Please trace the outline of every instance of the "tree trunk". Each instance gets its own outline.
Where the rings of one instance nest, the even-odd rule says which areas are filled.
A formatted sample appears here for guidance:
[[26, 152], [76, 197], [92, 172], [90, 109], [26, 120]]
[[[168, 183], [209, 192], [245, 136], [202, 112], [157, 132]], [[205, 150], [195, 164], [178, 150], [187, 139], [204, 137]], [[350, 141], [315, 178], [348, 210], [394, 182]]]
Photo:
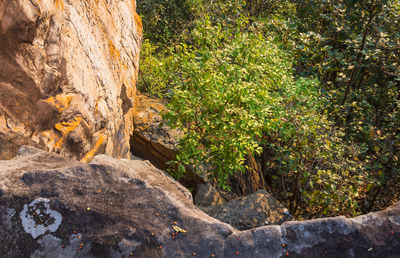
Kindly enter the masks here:
[[232, 189], [236, 194], [241, 195], [246, 195], [251, 194], [261, 189], [265, 189], [265, 182], [262, 170], [262, 167], [260, 163], [253, 155], [249, 154], [246, 159], [246, 164], [248, 168], [245, 173], [242, 174], [234, 175], [232, 179]]

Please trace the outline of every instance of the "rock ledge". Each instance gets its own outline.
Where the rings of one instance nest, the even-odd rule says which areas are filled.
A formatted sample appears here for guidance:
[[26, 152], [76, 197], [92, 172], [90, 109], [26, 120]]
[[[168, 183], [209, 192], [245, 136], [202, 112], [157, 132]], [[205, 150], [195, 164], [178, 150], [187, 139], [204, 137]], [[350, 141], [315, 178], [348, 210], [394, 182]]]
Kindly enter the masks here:
[[354, 218], [337, 217], [299, 222], [295, 221], [286, 222], [281, 225], [265, 226], [245, 231], [238, 231], [228, 225], [206, 215], [193, 204], [190, 192], [162, 171], [152, 166], [148, 161], [123, 159], [117, 160], [104, 155], [96, 156], [90, 165], [30, 147], [22, 147], [14, 160], [0, 161], [0, 253], [7, 257], [120, 257], [128, 256], [141, 257], [187, 257], [195, 254], [200, 257], [249, 257], [400, 257], [400, 203], [382, 211]]

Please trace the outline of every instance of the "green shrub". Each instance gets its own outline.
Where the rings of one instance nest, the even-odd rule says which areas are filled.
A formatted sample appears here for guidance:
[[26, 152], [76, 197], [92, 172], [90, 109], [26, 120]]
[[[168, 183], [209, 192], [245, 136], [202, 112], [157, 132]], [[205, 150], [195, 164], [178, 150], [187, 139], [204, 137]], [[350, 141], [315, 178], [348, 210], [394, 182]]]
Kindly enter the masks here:
[[372, 208], [386, 188], [400, 181], [400, 135], [399, 54], [400, 34], [398, 30], [400, 4], [395, 0], [380, 1], [342, 0], [334, 2], [328, 0], [318, 1], [314, 0], [306, 1], [288, 0], [275, 1], [179, 0], [175, 1], [139, 0], [138, 5], [139, 11], [144, 17], [145, 40], [142, 49], [138, 87], [149, 94], [169, 98], [168, 112], [164, 115], [170, 125], [183, 131], [184, 136], [179, 145], [177, 177], [182, 176], [188, 166], [200, 173], [205, 173], [222, 187], [229, 188], [228, 179], [232, 174], [245, 172], [245, 156], [263, 154], [266, 159], [262, 165], [271, 190], [287, 204], [292, 214], [298, 217], [308, 217], [328, 215], [355, 215]]
[[286, 90], [274, 119], [267, 124], [266, 134], [268, 141], [264, 144], [264, 149], [272, 153], [268, 171], [272, 174], [272, 183], [275, 187], [275, 194], [287, 202], [290, 213], [297, 217], [308, 217], [339, 214], [354, 215], [359, 213], [357, 198], [367, 181], [365, 173], [358, 173], [360, 162], [357, 158], [360, 152], [358, 145], [348, 144], [344, 141], [344, 132], [336, 128], [334, 124], [328, 119], [327, 112], [328, 100], [321, 95], [319, 81], [299, 78], [292, 87]]
[[173, 94], [168, 107], [169, 111], [164, 115], [171, 127], [178, 127], [185, 133], [180, 142], [177, 159], [181, 166], [180, 172], [184, 172], [184, 167], [190, 165], [196, 169], [205, 164], [211, 165], [212, 169], [211, 173], [213, 178], [217, 180], [220, 186], [227, 187], [227, 178], [234, 173], [244, 172], [245, 154], [261, 151], [259, 140], [262, 135], [265, 122], [271, 112], [271, 107], [275, 101], [274, 97], [284, 85], [290, 83], [290, 64], [283, 53], [275, 46], [264, 40], [262, 36], [255, 33], [242, 32], [233, 28], [224, 28], [220, 25], [212, 25], [208, 18], [193, 30], [192, 37], [197, 47], [189, 47], [183, 44], [177, 48], [173, 56], [173, 73], [164, 74], [164, 80], [169, 81]]
[[[357, 174], [363, 175], [367, 174], [370, 183], [365, 187], [368, 192], [365, 197], [368, 203], [363, 209], [367, 212], [374, 207], [378, 195], [384, 195], [385, 188], [389, 186], [395, 187], [400, 180], [400, 140], [399, 136], [400, 114], [399, 106], [400, 100], [399, 90], [400, 80], [400, 35], [399, 31], [400, 21], [400, 5], [398, 0], [378, 1], [342, 0], [333, 2], [328, 0], [319, 0], [301, 1], [291, 0], [292, 10], [276, 22], [275, 27], [279, 40], [294, 53], [297, 63], [296, 67], [299, 74], [306, 75], [314, 74], [321, 82], [320, 88], [330, 100], [327, 107], [329, 119], [335, 122], [334, 131], [344, 132], [343, 142], [350, 142], [360, 150], [357, 158], [362, 162], [362, 166], [354, 168]], [[387, 196], [379, 201], [390, 205], [386, 199], [392, 199]], [[273, 26], [268, 27], [271, 31]]]
[[157, 48], [149, 39], [144, 39], [141, 49], [141, 54], [139, 64], [140, 68], [139, 73], [139, 77], [137, 83], [137, 87], [140, 91], [159, 98], [163, 98], [166, 94], [168, 89], [167, 81], [163, 80], [162, 74], [167, 72], [169, 68], [169, 64], [170, 60], [169, 56], [164, 52], [159, 51], [157, 54]]

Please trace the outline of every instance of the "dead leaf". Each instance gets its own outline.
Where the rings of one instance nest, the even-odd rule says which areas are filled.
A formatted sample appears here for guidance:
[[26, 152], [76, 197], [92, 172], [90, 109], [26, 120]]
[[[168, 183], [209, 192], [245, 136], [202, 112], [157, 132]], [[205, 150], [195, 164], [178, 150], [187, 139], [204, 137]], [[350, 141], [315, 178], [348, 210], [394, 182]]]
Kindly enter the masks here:
[[187, 231], [177, 226], [173, 225], [172, 224], [173, 229], [177, 232], [179, 232], [186, 233]]

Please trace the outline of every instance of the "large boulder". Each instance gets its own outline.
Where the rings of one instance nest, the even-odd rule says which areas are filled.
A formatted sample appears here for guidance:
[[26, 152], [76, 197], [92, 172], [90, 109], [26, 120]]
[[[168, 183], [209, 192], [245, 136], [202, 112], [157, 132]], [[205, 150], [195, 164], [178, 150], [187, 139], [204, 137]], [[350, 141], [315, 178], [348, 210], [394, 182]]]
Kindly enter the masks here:
[[202, 210], [212, 217], [229, 224], [235, 228], [241, 230], [250, 229], [266, 225], [280, 224], [291, 219], [292, 217], [288, 212], [284, 205], [277, 200], [266, 191], [264, 190], [260, 190], [255, 193], [224, 203], [207, 207], [202, 207]]
[[[233, 232], [233, 228], [206, 215], [192, 204], [192, 198], [190, 192], [162, 171], [152, 166], [148, 161], [134, 160], [116, 160], [104, 155], [95, 157], [89, 165], [29, 147], [22, 147], [17, 158], [0, 162], [0, 255], [9, 257], [119, 257], [132, 255], [142, 257], [184, 257], [194, 252], [205, 255], [208, 250], [219, 250], [223, 245], [223, 239]], [[180, 229], [188, 232], [176, 234]]]
[[104, 155], [97, 156], [88, 164], [29, 147], [22, 147], [19, 151], [19, 155], [13, 159], [0, 161], [0, 255], [7, 257], [192, 257], [354, 257], [400, 257], [400, 203], [382, 211], [350, 219], [339, 217], [297, 222], [293, 221], [286, 222], [281, 225], [263, 226], [252, 230], [240, 231], [207, 215], [193, 205], [190, 192], [159, 169], [154, 168], [148, 161], [120, 159], [120, 161]]
[[97, 153], [105, 153], [114, 157], [129, 157], [129, 137], [133, 130], [132, 118], [135, 99], [139, 52], [141, 37], [141, 21], [136, 12], [135, 0], [106, 1], [102, 0], [2, 0], [0, 4], [0, 126], [1, 138], [6, 139], [11, 135], [14, 140], [8, 142], [9, 148], [0, 148], [0, 159], [9, 158], [22, 143], [29, 144], [34, 143], [44, 149], [86, 161]]

